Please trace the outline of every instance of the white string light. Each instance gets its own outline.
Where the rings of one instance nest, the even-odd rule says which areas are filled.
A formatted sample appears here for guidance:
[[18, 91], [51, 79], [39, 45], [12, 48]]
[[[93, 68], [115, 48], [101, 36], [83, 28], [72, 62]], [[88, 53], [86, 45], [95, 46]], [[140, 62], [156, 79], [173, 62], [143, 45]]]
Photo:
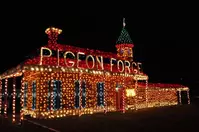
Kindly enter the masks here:
[[8, 105], [7, 107], [8, 99], [7, 101], [8, 93], [7, 95], [8, 87], [8, 79], [5, 79], [5, 87], [4, 100], [5, 98], [4, 103], [5, 101], [4, 106], [4, 115], [7, 119], [7, 111]]
[[13, 82], [13, 105], [12, 103], [13, 111], [12, 109], [13, 113], [12, 118], [12, 122], [15, 122], [16, 121], [15, 116], [16, 116], [15, 113], [16, 109], [15, 111], [16, 105], [16, 78], [14, 75]]

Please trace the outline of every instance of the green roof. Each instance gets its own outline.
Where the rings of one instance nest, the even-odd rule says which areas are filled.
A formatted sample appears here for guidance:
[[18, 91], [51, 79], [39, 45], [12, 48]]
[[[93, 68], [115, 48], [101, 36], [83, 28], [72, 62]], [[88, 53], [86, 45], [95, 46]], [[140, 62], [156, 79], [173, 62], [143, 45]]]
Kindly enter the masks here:
[[120, 35], [117, 41], [116, 40], [116, 44], [133, 44], [133, 43], [132, 39], [131, 39], [129, 34], [127, 30], [126, 31], [125, 27], [123, 27]]

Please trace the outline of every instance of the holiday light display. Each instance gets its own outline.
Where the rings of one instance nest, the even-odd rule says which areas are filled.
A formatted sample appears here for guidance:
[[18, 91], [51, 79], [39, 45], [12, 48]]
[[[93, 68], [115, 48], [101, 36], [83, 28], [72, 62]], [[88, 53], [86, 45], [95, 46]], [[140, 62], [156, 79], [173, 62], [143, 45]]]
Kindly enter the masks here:
[[[101, 112], [120, 111], [124, 113], [127, 110], [138, 109], [150, 107], [154, 107], [174, 105], [181, 103], [181, 95], [178, 103], [177, 92], [187, 91], [188, 104], [190, 103], [189, 94], [189, 88], [181, 85], [165, 84], [154, 84], [148, 83], [148, 76], [142, 72], [142, 63], [133, 61], [133, 49], [134, 45], [125, 27], [126, 25], [124, 20], [123, 22], [123, 28], [116, 44], [117, 54], [95, 50], [76, 47], [68, 45], [62, 45], [57, 43], [58, 36], [62, 31], [61, 29], [50, 27], [45, 31], [49, 39], [47, 45], [42, 47], [38, 50], [39, 52], [36, 56], [27, 60], [16, 68], [6, 72], [0, 76], [2, 85], [2, 80], [5, 80], [5, 98], [6, 100], [8, 78], [14, 78], [13, 85], [13, 122], [15, 122], [15, 108], [16, 78], [20, 76], [22, 77], [21, 82], [21, 100], [20, 121], [24, 120], [24, 115], [30, 115], [35, 118], [54, 118], [63, 117], [69, 115], [76, 115], [80, 116], [83, 114], [91, 114]], [[7, 103], [4, 103], [4, 114], [7, 115]], [[2, 100], [0, 100], [0, 110], [2, 107]], [[0, 90], [1, 92], [3, 88], [1, 84]]]
[[134, 89], [126, 89], [126, 94], [127, 92], [126, 96], [129, 97], [134, 97], [136, 94]]
[[132, 48], [134, 47], [133, 43], [128, 32], [125, 28], [126, 24], [125, 23], [125, 17], [123, 20], [123, 27], [120, 35], [116, 43], [117, 52], [117, 56], [120, 58], [123, 58], [127, 60], [130, 59], [132, 62], [133, 56], [133, 52]]

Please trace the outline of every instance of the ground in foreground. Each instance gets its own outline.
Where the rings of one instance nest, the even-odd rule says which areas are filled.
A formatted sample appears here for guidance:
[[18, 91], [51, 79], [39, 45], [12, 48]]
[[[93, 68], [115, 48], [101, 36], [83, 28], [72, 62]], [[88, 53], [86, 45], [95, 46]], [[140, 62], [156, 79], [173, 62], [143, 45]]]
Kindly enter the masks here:
[[[128, 112], [124, 114], [115, 112], [112, 113], [102, 114], [84, 115], [80, 117], [74, 116], [67, 117], [58, 119], [43, 120], [35, 119], [27, 119], [33, 121], [46, 126], [62, 132], [101, 132], [108, 132], [112, 131], [117, 132], [138, 131], [140, 132], [145, 131], [150, 132], [148, 131], [166, 132], [171, 131], [190, 132], [194, 132], [198, 131], [199, 119], [199, 104], [193, 104], [189, 105], [184, 105], [167, 107], [157, 108], [151, 108]], [[43, 131], [41, 132], [50, 131], [46, 128], [43, 128], [29, 122], [25, 121], [22, 127], [17, 127], [4, 120], [0, 125], [0, 132], [9, 131], [26, 131], [30, 132], [35, 131]]]

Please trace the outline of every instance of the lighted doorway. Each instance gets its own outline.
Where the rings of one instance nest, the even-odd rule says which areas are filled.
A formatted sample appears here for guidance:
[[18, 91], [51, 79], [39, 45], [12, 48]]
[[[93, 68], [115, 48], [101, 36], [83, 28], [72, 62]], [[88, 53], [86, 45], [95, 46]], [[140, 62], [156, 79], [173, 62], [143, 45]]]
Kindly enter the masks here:
[[118, 111], [122, 111], [124, 106], [124, 99], [123, 101], [124, 97], [124, 93], [122, 92], [124, 92], [122, 87], [118, 87], [117, 85], [116, 90], [116, 110]]

